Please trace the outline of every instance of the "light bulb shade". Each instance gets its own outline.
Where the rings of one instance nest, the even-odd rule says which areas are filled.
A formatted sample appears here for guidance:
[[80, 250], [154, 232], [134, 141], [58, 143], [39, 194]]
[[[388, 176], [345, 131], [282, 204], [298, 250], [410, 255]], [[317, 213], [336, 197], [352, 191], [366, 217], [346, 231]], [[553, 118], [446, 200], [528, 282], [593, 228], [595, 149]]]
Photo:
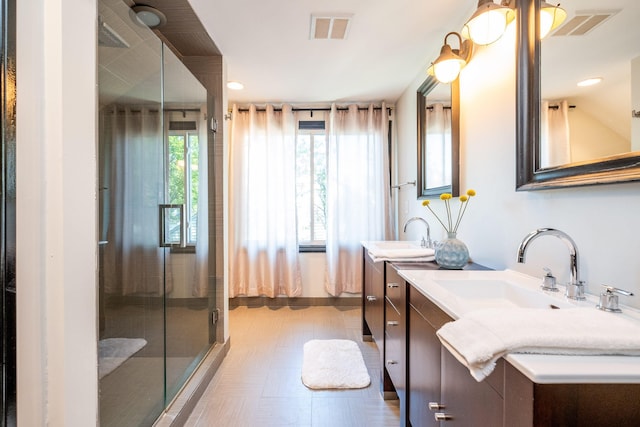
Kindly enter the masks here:
[[552, 31], [564, 22], [567, 16], [566, 11], [558, 5], [553, 5], [543, 1], [540, 6], [540, 37], [541, 39], [548, 35]]
[[477, 9], [464, 26], [461, 32], [463, 37], [470, 39], [475, 43], [479, 45], [488, 45], [498, 40], [504, 33], [508, 24], [512, 22], [515, 18], [515, 11], [509, 7], [496, 4], [491, 0], [479, 0]]
[[451, 48], [448, 44], [444, 44], [441, 50], [439, 57], [433, 62], [433, 71], [437, 80], [443, 83], [449, 83], [455, 80], [458, 76], [461, 70], [466, 64], [465, 60], [453, 52]]

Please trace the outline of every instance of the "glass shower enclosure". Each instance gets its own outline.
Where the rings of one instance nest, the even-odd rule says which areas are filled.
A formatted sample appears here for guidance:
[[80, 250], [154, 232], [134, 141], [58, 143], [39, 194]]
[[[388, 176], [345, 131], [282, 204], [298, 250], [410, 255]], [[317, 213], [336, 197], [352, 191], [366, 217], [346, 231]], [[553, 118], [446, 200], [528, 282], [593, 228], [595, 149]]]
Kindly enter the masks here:
[[168, 405], [215, 342], [215, 328], [211, 319], [215, 308], [215, 290], [208, 286], [209, 254], [207, 146], [214, 135], [207, 130], [207, 91], [172, 52], [150, 29], [137, 21], [126, 4], [121, 1], [101, 0], [99, 4], [98, 39], [99, 109], [98, 183], [99, 187], [99, 366], [100, 426], [151, 426]]

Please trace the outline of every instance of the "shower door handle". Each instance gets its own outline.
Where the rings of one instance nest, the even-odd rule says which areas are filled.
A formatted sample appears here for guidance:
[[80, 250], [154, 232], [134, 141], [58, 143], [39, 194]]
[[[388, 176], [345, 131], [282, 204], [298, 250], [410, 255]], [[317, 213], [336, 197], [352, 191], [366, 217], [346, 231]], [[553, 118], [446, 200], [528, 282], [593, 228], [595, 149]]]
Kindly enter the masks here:
[[[159, 247], [186, 247], [187, 230], [185, 217], [186, 207], [184, 204], [159, 204]], [[178, 211], [178, 219], [176, 222], [176, 214], [167, 214], [167, 211]], [[177, 230], [179, 233], [177, 240], [174, 235]]]

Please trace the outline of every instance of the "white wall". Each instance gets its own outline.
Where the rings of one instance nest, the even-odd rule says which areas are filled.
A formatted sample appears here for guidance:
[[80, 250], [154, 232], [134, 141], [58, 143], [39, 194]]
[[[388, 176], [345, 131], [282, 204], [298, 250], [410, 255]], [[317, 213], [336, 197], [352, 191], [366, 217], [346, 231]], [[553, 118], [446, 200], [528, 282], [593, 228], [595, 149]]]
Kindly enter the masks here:
[[[515, 54], [513, 34], [508, 34], [493, 45], [479, 49], [461, 75], [461, 189], [474, 188], [478, 194], [471, 202], [459, 231], [459, 237], [468, 244], [473, 261], [497, 269], [510, 268], [540, 277], [543, 265], [550, 267], [562, 283], [569, 278], [568, 250], [559, 239], [548, 237], [539, 238], [530, 247], [525, 264], [516, 264], [516, 250], [523, 237], [532, 230], [541, 227], [553, 227], [565, 231], [574, 239], [579, 249], [581, 278], [587, 281], [589, 293], [600, 293], [599, 285], [604, 283], [633, 291], [637, 296], [629, 298], [621, 297], [622, 302], [640, 308], [640, 264], [637, 260], [640, 254], [640, 229], [636, 224], [640, 207], [640, 183], [632, 183], [527, 192], [515, 192]], [[399, 181], [414, 180], [416, 171], [415, 90], [424, 77], [420, 75], [398, 101], [399, 163]], [[399, 223], [409, 216], [420, 214], [437, 229], [435, 222], [423, 209], [412, 188], [401, 191], [400, 205], [408, 204], [407, 214], [401, 208]], [[415, 239], [420, 231], [412, 229], [403, 239]]]
[[96, 142], [96, 2], [92, 0], [18, 0], [17, 6], [17, 296], [18, 424], [22, 426], [87, 426], [96, 424], [98, 410], [96, 285], [97, 280]]
[[589, 161], [598, 158], [631, 152], [631, 143], [630, 134], [626, 137], [619, 134], [609, 127], [598, 118], [579, 108], [574, 109], [570, 109], [568, 114], [569, 120], [571, 155], [571, 162]]

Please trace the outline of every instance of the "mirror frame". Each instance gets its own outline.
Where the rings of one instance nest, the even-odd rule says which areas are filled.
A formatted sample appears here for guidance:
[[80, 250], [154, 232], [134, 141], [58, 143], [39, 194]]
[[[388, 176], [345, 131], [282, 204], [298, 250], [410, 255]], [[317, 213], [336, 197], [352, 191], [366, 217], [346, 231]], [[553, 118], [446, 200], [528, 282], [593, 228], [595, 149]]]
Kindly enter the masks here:
[[537, 19], [541, 0], [520, 0], [516, 2], [517, 18], [516, 83], [516, 191], [524, 191], [636, 181], [640, 180], [640, 155], [625, 155], [611, 156], [596, 161], [575, 163], [565, 166], [546, 168], [540, 168], [540, 130], [541, 74], [540, 70], [541, 52]]
[[459, 157], [460, 135], [460, 113], [459, 90], [459, 78], [450, 83], [451, 91], [451, 158], [452, 164], [451, 171], [452, 175], [451, 180], [451, 185], [431, 188], [427, 188], [423, 178], [425, 176], [424, 169], [426, 165], [423, 159], [426, 142], [426, 100], [427, 96], [434, 88], [439, 83], [434, 76], [429, 76], [417, 90], [417, 173], [416, 182], [418, 199], [424, 199], [438, 197], [443, 193], [449, 193], [456, 198], [459, 194]]

